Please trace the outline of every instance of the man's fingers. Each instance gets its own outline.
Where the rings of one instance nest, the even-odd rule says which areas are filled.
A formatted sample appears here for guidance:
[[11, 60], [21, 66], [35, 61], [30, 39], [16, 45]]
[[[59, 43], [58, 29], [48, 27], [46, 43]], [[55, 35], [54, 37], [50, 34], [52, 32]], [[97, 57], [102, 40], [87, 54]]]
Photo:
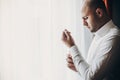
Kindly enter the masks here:
[[68, 63], [72, 63], [73, 65], [73, 60], [70, 58], [68, 58], [66, 59]]
[[64, 33], [65, 33], [67, 39], [69, 39], [70, 38], [70, 34], [69, 36], [68, 32], [65, 31]]
[[72, 33], [67, 30], [67, 29], [63, 30], [69, 34]]
[[70, 32], [66, 29], [64, 30], [66, 37], [67, 35], [67, 39], [70, 39], [71, 37]]
[[74, 64], [70, 63], [68, 63], [67, 66], [70, 67], [75, 67]]
[[65, 34], [65, 32], [63, 30], [62, 37], [63, 42], [67, 37]]
[[73, 63], [73, 60], [71, 55], [69, 54], [67, 54], [67, 59], [65, 60], [69, 63]]
[[70, 37], [70, 32], [65, 29], [62, 34], [62, 39], [69, 39]]
[[67, 63], [69, 64], [67, 64], [68, 68], [69, 68], [74, 71], [77, 72], [76, 68], [75, 68], [74, 64]]

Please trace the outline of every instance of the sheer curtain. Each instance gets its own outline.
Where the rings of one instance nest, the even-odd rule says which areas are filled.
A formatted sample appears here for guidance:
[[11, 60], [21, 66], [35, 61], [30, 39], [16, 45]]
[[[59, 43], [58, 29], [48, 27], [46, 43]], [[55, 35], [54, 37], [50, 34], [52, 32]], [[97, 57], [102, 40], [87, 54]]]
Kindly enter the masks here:
[[[61, 34], [64, 29], [68, 29], [72, 34], [81, 51], [82, 52], [86, 53], [90, 42], [87, 29], [86, 28], [85, 30], [80, 21], [80, 4], [80, 0], [0, 0], [0, 80], [81, 80], [79, 74], [76, 73], [67, 68], [66, 61], [66, 55], [68, 52], [66, 46], [65, 47], [61, 41]], [[87, 55], [83, 53], [84, 57]]]

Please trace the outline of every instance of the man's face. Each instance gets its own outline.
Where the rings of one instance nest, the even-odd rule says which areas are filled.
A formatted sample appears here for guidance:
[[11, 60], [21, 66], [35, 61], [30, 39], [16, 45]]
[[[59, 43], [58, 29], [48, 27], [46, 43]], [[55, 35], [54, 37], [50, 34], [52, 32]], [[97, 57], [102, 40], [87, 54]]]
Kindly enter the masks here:
[[81, 11], [82, 15], [83, 25], [87, 27], [91, 32], [96, 32], [98, 29], [98, 25], [97, 24], [99, 19], [98, 18], [94, 9], [90, 9], [89, 7], [85, 6], [84, 5]]

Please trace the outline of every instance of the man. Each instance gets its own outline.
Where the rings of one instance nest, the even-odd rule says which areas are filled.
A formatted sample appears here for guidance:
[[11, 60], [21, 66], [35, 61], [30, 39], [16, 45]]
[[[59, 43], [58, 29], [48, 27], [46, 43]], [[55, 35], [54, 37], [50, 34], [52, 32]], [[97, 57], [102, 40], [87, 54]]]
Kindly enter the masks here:
[[88, 54], [88, 55], [87, 59], [84, 59], [81, 54], [81, 53], [78, 49], [69, 31], [65, 30], [62, 35], [62, 40], [65, 44], [65, 45], [69, 47], [69, 51], [70, 53], [67, 58], [68, 66], [71, 69], [77, 72], [82, 76], [84, 80], [120, 80], [119, 76], [120, 66], [119, 62], [120, 52], [120, 38], [119, 29], [114, 25], [112, 21], [109, 17], [106, 10], [104, 3], [102, 0], [84, 0], [83, 5], [81, 10], [83, 22], [83, 25], [87, 27], [93, 34], [94, 32], [95, 37], [94, 37], [89, 49]]

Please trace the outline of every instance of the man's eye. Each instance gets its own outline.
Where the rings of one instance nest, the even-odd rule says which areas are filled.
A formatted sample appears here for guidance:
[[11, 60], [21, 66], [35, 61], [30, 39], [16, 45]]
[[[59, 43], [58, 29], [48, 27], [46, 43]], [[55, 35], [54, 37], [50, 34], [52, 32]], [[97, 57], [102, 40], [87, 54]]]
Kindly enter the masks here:
[[87, 20], [89, 18], [86, 16], [82, 18], [85, 20]]

